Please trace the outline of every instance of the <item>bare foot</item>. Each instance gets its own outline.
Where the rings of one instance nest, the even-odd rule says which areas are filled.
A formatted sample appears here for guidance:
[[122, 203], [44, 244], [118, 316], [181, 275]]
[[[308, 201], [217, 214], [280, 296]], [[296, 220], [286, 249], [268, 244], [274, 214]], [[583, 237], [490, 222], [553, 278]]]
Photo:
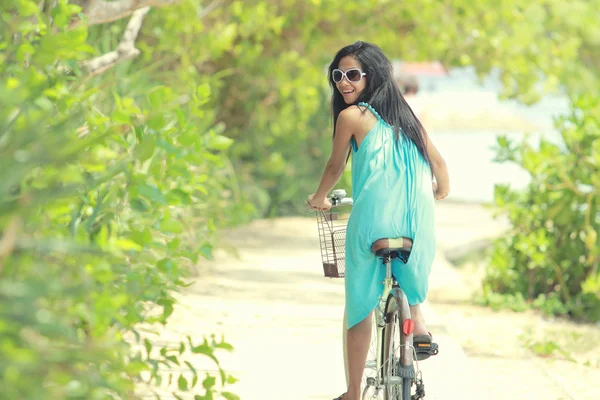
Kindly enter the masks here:
[[429, 335], [429, 333], [425, 325], [425, 324], [415, 321], [415, 325], [414, 336]]
[[357, 394], [353, 396], [352, 393], [348, 392], [342, 396], [340, 400], [360, 400], [360, 396], [361, 395]]
[[425, 320], [421, 312], [419, 304], [415, 306], [411, 306], [411, 314], [412, 318], [415, 323], [415, 327], [414, 334], [415, 336], [426, 335], [430, 335], [426, 327]]

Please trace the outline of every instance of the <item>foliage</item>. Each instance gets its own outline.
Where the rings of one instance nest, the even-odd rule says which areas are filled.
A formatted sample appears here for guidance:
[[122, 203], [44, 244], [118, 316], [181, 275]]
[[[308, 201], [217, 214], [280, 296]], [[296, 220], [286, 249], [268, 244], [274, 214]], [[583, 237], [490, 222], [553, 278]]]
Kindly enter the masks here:
[[573, 105], [573, 112], [557, 121], [557, 127], [561, 133], [562, 143], [558, 144], [542, 140], [537, 148], [527, 142], [513, 143], [505, 138], [499, 139], [498, 157], [500, 161], [516, 162], [531, 175], [531, 181], [525, 191], [515, 191], [505, 185], [496, 187], [495, 202], [500, 212], [506, 213], [512, 225], [512, 231], [496, 241], [485, 281], [484, 291], [489, 302], [496, 296], [492, 292], [505, 293], [512, 297], [521, 297], [532, 302], [533, 306], [549, 314], [567, 315], [592, 321], [600, 321], [600, 243], [597, 235], [600, 230], [600, 100], [594, 95], [580, 97]]
[[188, 270], [212, 252], [214, 230], [242, 212], [243, 203], [223, 195], [234, 190], [225, 153], [231, 141], [221, 135], [208, 106], [212, 81], [207, 79], [176, 93], [158, 82], [138, 87], [133, 77], [119, 81], [116, 73], [89, 79], [78, 69], [78, 62], [94, 55], [85, 24], [71, 30], [66, 27], [80, 7], [63, 2], [43, 13], [35, 2], [22, 0], [2, 16], [0, 28], [0, 262], [0, 398], [19, 399], [107, 398], [133, 398], [136, 382], [160, 383], [163, 368], [184, 367], [186, 353], [202, 354], [213, 360], [220, 373], [220, 382], [210, 375], [203, 380], [195, 370], [190, 378], [176, 376], [179, 391], [192, 390], [196, 385], [207, 400], [233, 380], [219, 368], [216, 353], [232, 349], [226, 342], [209, 340], [196, 345], [192, 340], [153, 346], [154, 337], [138, 329], [142, 325], [165, 324], [175, 308], [173, 292], [186, 285]]
[[144, 51], [136, 61], [140, 69], [151, 60], [164, 60], [163, 72], [174, 85], [186, 85], [190, 76], [217, 75], [222, 78], [215, 89], [211, 104], [217, 119], [226, 125], [225, 135], [235, 140], [230, 153], [240, 185], [256, 207], [260, 217], [301, 213], [304, 198], [316, 188], [331, 147], [331, 125], [325, 68], [339, 48], [359, 39], [375, 42], [393, 59], [414, 60], [439, 60], [448, 66], [474, 65], [481, 75], [497, 69], [505, 86], [503, 96], [517, 98], [524, 102], [535, 102], [544, 93], [559, 90], [559, 83], [576, 80], [585, 88], [595, 66], [579, 63], [583, 53], [590, 54], [598, 48], [599, 38], [595, 23], [581, 23], [591, 18], [599, 0], [591, 2], [579, 1], [566, 13], [561, 2], [535, 1], [485, 1], [459, 0], [451, 3], [427, 0], [404, 2], [384, 0], [341, 1], [337, 0], [258, 0], [226, 2], [199, 19], [203, 11], [197, 0], [182, 0], [178, 5], [150, 14], [137, 45]]

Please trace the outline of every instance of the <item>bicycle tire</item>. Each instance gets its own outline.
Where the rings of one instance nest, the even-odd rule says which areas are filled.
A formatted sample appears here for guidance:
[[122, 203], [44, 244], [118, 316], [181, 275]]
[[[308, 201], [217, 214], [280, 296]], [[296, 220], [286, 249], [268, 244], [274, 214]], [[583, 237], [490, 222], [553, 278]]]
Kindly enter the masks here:
[[401, 327], [401, 322], [410, 317], [410, 309], [406, 297], [399, 287], [394, 287], [386, 300], [385, 314], [386, 322], [383, 332], [382, 358], [385, 366], [384, 372], [386, 381], [401, 381], [401, 385], [396, 384], [386, 385], [384, 393], [384, 400], [411, 400], [411, 389], [413, 381], [413, 377], [401, 377], [400, 370], [401, 366], [406, 365], [412, 366], [413, 359], [411, 350], [407, 353], [405, 344], [408, 340], [408, 348], [412, 350], [412, 334], [406, 337]]
[[[371, 326], [371, 339], [368, 352], [362, 379], [361, 386], [362, 400], [378, 400], [381, 398], [375, 394], [369, 395], [369, 391], [370, 385], [367, 384], [369, 379], [377, 380], [377, 374], [376, 361], [377, 355], [377, 319], [375, 314], [377, 311], [373, 312]], [[373, 385], [373, 392], [375, 389]]]

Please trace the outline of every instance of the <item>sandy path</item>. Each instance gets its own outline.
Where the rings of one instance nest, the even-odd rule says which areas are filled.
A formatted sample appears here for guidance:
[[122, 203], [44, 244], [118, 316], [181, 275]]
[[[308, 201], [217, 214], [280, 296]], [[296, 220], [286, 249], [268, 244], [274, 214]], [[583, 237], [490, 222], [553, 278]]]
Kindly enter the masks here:
[[[288, 218], [268, 221], [258, 221], [229, 233], [225, 239], [239, 250], [239, 259], [220, 252], [189, 289], [180, 295], [181, 304], [176, 310], [169, 325], [157, 340], [168, 343], [188, 334], [196, 338], [212, 333], [222, 335], [237, 348], [234, 353], [220, 355], [221, 365], [241, 380], [230, 388], [244, 400], [275, 399], [297, 400], [310, 399], [331, 399], [343, 392], [345, 383], [341, 347], [341, 321], [343, 310], [343, 281], [323, 278], [315, 222], [309, 218]], [[428, 400], [469, 399], [534, 399], [557, 400], [598, 398], [598, 387], [590, 382], [600, 382], [600, 370], [589, 368], [580, 369], [573, 363], [557, 364], [555, 370], [516, 345], [516, 335], [508, 328], [511, 338], [499, 336], [512, 317], [500, 317], [490, 310], [477, 308], [478, 314], [461, 300], [468, 291], [461, 276], [443, 257], [444, 251], [498, 232], [505, 225], [491, 220], [488, 213], [480, 207], [447, 204], [438, 208], [438, 231], [440, 251], [432, 272], [430, 300], [426, 305], [428, 325], [440, 346], [441, 354], [422, 364]], [[213, 368], [201, 358], [190, 356], [208, 369]]]

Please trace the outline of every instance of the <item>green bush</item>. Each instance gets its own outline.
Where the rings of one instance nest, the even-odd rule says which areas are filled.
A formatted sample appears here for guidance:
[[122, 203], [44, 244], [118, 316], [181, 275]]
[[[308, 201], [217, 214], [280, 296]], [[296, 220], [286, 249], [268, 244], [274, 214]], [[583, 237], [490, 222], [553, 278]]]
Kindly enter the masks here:
[[561, 134], [562, 144], [558, 145], [543, 139], [536, 148], [526, 141], [514, 143], [504, 138], [499, 139], [498, 160], [517, 163], [530, 174], [531, 181], [524, 191], [511, 190], [507, 185], [496, 186], [495, 203], [499, 210], [507, 215], [512, 225], [512, 231], [496, 241], [484, 283], [484, 295], [490, 303], [494, 297], [493, 292], [522, 297], [538, 308], [549, 314], [570, 316], [591, 321], [600, 321], [600, 243], [598, 237], [600, 225], [600, 101], [595, 95], [583, 96], [574, 102], [571, 114], [557, 121], [557, 127]]
[[[208, 83], [190, 87], [184, 98], [166, 86], [129, 86], [130, 96], [110, 83], [114, 75], [90, 77], [80, 67], [80, 61], [93, 56], [96, 50], [87, 42], [87, 26], [66, 29], [81, 8], [61, 0], [51, 10], [41, 11], [36, 2], [22, 0], [7, 11], [0, 22], [0, 277], [0, 399], [77, 399], [134, 398], [137, 383], [159, 384], [166, 376], [161, 370], [192, 369], [191, 375], [173, 374], [179, 392], [196, 388], [197, 398], [210, 398], [233, 380], [218, 367], [217, 352], [232, 350], [230, 345], [222, 341], [195, 339], [163, 345], [152, 345], [153, 337], [139, 327], [166, 324], [175, 307], [174, 292], [187, 284], [186, 275], [204, 257], [210, 257], [214, 230], [238, 214], [234, 201], [224, 194], [234, 190], [225, 153], [232, 141], [221, 135], [206, 110], [211, 89]], [[185, 360], [189, 353], [203, 354], [214, 361], [221, 379], [196, 372]], [[224, 391], [228, 400], [237, 397]]]

